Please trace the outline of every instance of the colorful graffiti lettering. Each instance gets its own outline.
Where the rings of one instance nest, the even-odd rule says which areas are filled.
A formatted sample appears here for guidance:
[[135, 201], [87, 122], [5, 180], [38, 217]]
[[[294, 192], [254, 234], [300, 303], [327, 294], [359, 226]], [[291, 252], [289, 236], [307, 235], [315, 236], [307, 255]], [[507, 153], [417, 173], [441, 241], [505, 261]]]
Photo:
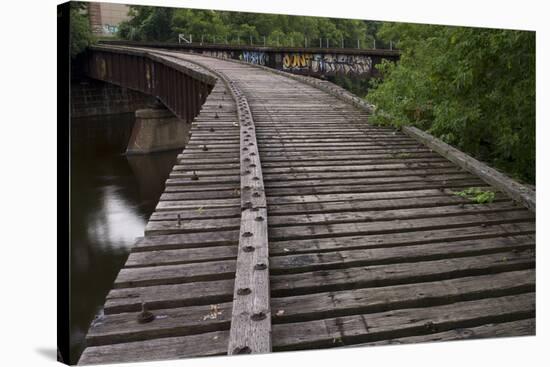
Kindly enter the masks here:
[[118, 31], [118, 26], [116, 25], [104, 24], [102, 27], [104, 35], [105, 34], [116, 34]]
[[293, 54], [284, 54], [282, 61], [282, 65], [283, 69], [293, 71], [310, 71], [314, 73], [333, 74], [362, 74], [369, 73], [372, 68], [372, 60], [369, 56], [357, 55], [311, 54], [305, 53], [295, 53]]
[[203, 50], [202, 53], [204, 55], [215, 57], [223, 59], [229, 59], [233, 58], [232, 52], [224, 51], [219, 51], [213, 50], [215, 51], [207, 50]]
[[285, 54], [283, 57], [283, 69], [301, 69], [310, 67], [310, 61], [312, 58], [312, 54]]
[[241, 55], [239, 57], [240, 60], [250, 63], [260, 65], [266, 65], [268, 57], [267, 56], [264, 52], [247, 51], [243, 51]]

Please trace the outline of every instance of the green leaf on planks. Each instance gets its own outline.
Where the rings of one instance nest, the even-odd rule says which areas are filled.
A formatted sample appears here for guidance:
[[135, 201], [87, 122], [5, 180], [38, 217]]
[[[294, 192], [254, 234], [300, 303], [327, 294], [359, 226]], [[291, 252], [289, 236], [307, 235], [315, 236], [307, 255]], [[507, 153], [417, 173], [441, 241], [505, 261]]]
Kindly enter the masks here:
[[495, 197], [495, 193], [491, 191], [484, 191], [479, 188], [471, 187], [461, 191], [457, 192], [453, 192], [454, 195], [462, 197], [479, 204], [489, 203], [493, 202]]

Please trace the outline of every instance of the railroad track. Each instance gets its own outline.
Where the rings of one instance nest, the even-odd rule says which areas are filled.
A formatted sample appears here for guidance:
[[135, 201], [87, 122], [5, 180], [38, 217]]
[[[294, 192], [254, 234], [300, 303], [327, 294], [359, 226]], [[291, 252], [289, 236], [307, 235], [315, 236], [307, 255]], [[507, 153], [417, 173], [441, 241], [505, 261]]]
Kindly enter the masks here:
[[[217, 76], [218, 80], [193, 124], [191, 138], [166, 182], [166, 189], [147, 225], [144, 236], [136, 244], [107, 297], [103, 315], [91, 325], [80, 364], [167, 359], [199, 356], [504, 336], [533, 335], [535, 331], [535, 214], [506, 195], [403, 132], [368, 124], [368, 112], [295, 77], [238, 62], [170, 51], [148, 51]], [[454, 193], [472, 187], [496, 191], [494, 202], [478, 205]], [[151, 322], [137, 322], [143, 306], [155, 316]]]

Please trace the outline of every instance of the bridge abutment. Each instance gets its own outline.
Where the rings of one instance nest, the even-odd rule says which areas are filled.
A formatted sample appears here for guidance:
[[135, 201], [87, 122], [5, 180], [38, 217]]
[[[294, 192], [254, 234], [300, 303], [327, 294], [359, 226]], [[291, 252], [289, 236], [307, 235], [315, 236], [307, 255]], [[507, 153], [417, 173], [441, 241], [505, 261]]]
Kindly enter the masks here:
[[176, 117], [172, 112], [165, 108], [147, 108], [138, 110], [134, 113], [136, 118], [126, 152], [126, 154], [146, 154], [148, 153], [183, 148], [188, 142], [191, 125]]

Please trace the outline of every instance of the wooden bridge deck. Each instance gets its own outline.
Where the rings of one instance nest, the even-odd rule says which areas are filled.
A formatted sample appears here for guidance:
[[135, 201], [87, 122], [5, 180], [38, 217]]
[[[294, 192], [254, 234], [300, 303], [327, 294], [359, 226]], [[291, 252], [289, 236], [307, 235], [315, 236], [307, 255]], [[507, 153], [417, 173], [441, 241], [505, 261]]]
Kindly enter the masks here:
[[[367, 124], [367, 113], [319, 89], [289, 77], [249, 65], [188, 54], [156, 50], [150, 51], [183, 63], [196, 63], [233, 81], [248, 102], [252, 115], [266, 199], [269, 255], [269, 286], [251, 292], [268, 293], [270, 305], [266, 311], [272, 351], [502, 336], [533, 335], [535, 330], [535, 215], [499, 191], [491, 204], [475, 204], [452, 193], [470, 187], [490, 188], [487, 184], [403, 133]], [[106, 300], [105, 314], [91, 325], [80, 364], [178, 358], [244, 352], [229, 348], [233, 301], [239, 297], [234, 288], [242, 237], [242, 174], [248, 167], [242, 160], [243, 139], [237, 103], [228, 87], [220, 79], [193, 124], [191, 139], [166, 183], [166, 189], [148, 223], [144, 237], [137, 242]], [[135, 321], [143, 301], [155, 315], [155, 320], [146, 324]]]

